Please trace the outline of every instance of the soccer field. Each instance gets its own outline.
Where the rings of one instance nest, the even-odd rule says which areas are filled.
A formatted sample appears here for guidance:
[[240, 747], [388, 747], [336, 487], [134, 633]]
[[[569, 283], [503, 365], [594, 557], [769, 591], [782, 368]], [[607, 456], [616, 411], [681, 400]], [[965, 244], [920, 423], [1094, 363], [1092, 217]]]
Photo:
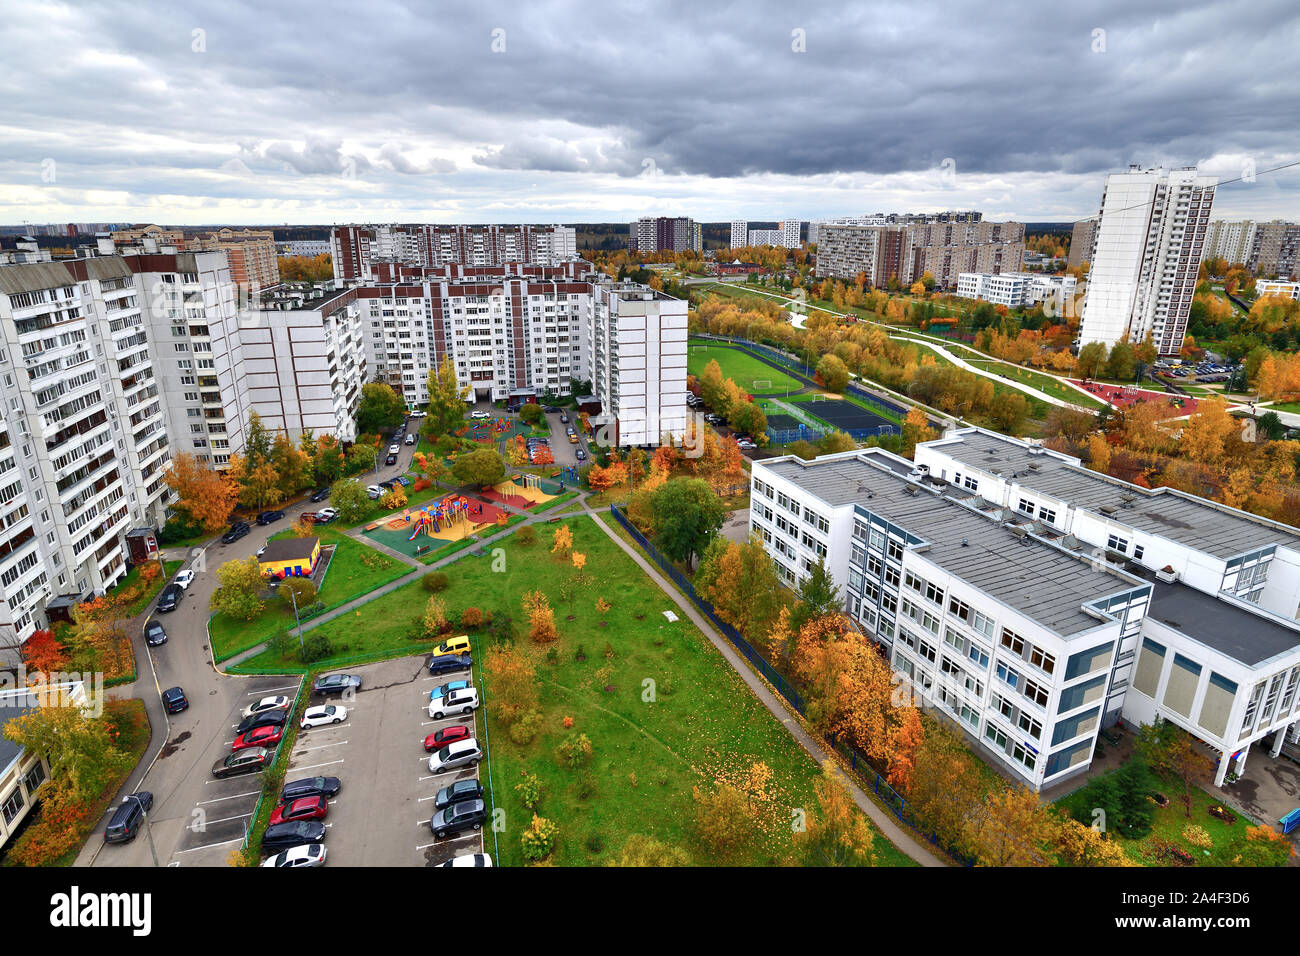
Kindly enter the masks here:
[[732, 378], [739, 388], [753, 395], [772, 394], [783, 394], [796, 391], [804, 387], [800, 382], [740, 350], [715, 343], [696, 340], [689, 340], [688, 371], [699, 379], [710, 360], [717, 360], [724, 378]]

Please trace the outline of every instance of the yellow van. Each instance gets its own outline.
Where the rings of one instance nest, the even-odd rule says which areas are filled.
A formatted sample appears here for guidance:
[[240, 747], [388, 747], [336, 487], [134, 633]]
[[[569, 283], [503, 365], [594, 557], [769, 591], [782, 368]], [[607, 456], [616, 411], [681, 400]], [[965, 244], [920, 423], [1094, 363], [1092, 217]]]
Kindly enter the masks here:
[[468, 635], [463, 635], [450, 638], [440, 644], [433, 652], [436, 655], [440, 655], [467, 652], [471, 651], [471, 643]]

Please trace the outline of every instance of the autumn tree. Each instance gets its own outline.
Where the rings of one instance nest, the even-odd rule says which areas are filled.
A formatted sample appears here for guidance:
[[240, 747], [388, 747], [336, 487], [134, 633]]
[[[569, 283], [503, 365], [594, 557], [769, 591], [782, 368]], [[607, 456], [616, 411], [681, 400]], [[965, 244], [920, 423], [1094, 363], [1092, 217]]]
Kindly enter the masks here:
[[1105, 370], [1108, 353], [1107, 346], [1102, 342], [1092, 342], [1085, 345], [1080, 349], [1077, 362], [1078, 373], [1087, 379], [1094, 379], [1102, 376]]
[[1186, 422], [1178, 445], [1180, 453], [1187, 458], [1214, 466], [1221, 465], [1241, 430], [1241, 422], [1228, 414], [1226, 402], [1220, 397], [1214, 396], [1202, 401], [1196, 413]]
[[700, 395], [705, 404], [720, 414], [724, 414], [726, 410], [721, 404], [724, 394], [724, 380], [720, 366], [716, 360], [710, 359], [698, 380]]
[[554, 613], [544, 593], [540, 591], [533, 591], [525, 594], [523, 598], [523, 608], [528, 617], [531, 638], [537, 643], [548, 643], [557, 639], [557, 634], [554, 622]]
[[1213, 772], [1213, 765], [1210, 759], [1197, 749], [1195, 739], [1176, 725], [1166, 720], [1144, 725], [1138, 733], [1137, 749], [1145, 761], [1156, 773], [1179, 781], [1183, 787], [1182, 799], [1184, 804], [1186, 818], [1191, 819], [1192, 797], [1192, 788], [1203, 778]]
[[756, 636], [765, 630], [778, 612], [781, 605], [781, 582], [774, 563], [763, 547], [761, 539], [756, 533], [741, 544], [718, 536], [709, 544], [701, 558], [695, 581], [696, 590], [712, 603], [718, 616], [743, 634]]
[[695, 821], [701, 840], [722, 860], [728, 859], [751, 840], [754, 834], [753, 819], [746, 796], [736, 787], [725, 783], [712, 790], [705, 790], [698, 786], [692, 788], [695, 804]]
[[164, 482], [179, 498], [172, 506], [210, 534], [225, 526], [239, 497], [239, 487], [189, 453], [181, 453], [173, 457], [164, 475]]
[[917, 444], [931, 440], [934, 436], [927, 416], [920, 408], [913, 406], [909, 410], [904, 418], [902, 426], [902, 454], [907, 457], [912, 457]]
[[621, 851], [610, 859], [607, 865], [614, 867], [638, 867], [642, 868], [679, 867], [689, 866], [691, 861], [687, 853], [680, 846], [664, 843], [652, 837], [632, 833], [627, 839]]
[[132, 763], [131, 757], [117, 747], [117, 730], [114, 721], [93, 717], [79, 706], [66, 706], [52, 700], [48, 706], [33, 707], [25, 715], [9, 720], [3, 727], [4, 737], [49, 762], [52, 779], [68, 787], [73, 800], [87, 802], [97, 797], [117, 775], [125, 771]]
[[210, 606], [212, 610], [239, 620], [250, 621], [260, 616], [265, 608], [260, 596], [267, 586], [261, 571], [258, 560], [254, 555], [245, 559], [228, 561], [221, 565], [217, 572], [219, 586], [210, 599]]
[[978, 765], [960, 738], [943, 726], [932, 724], [915, 756], [911, 787], [907, 797], [925, 825], [948, 845], [959, 845], [965, 832], [967, 816], [982, 802], [984, 786]]
[[561, 524], [556, 527], [553, 537], [553, 544], [551, 552], [561, 559], [568, 559], [573, 548], [573, 537], [571, 527], [567, 524]]
[[527, 656], [510, 644], [498, 644], [489, 648], [485, 660], [484, 666], [493, 690], [490, 706], [497, 719], [508, 728], [523, 716], [538, 709], [539, 701], [539, 692], [534, 668]]
[[870, 825], [856, 804], [842, 774], [831, 759], [822, 761], [822, 776], [814, 783], [818, 808], [807, 817], [805, 828], [795, 833], [795, 844], [802, 851], [805, 866], [871, 866], [874, 862], [874, 836]]
[[1127, 867], [1136, 865], [1118, 844], [1105, 838], [1102, 833], [1073, 819], [1066, 817], [1058, 821], [1054, 839], [1055, 848], [1064, 863], [1076, 867]]
[[21, 646], [20, 651], [24, 666], [29, 673], [49, 674], [67, 670], [69, 661], [67, 647], [57, 639], [50, 629], [36, 630]]
[[907, 792], [912, 788], [917, 753], [924, 741], [925, 734], [919, 711], [914, 707], [907, 707], [902, 721], [896, 725], [891, 743], [891, 751], [887, 778], [891, 786], [900, 791]]
[[94, 658], [107, 664], [114, 673], [120, 673], [124, 662], [124, 647], [126, 610], [115, 596], [104, 595], [76, 605], [71, 612], [72, 626], [69, 636], [70, 643], [90, 649]]
[[823, 356], [816, 366], [816, 374], [828, 391], [835, 393], [842, 393], [847, 386], [849, 379], [849, 370], [843, 361], [832, 353]]
[[1017, 866], [1045, 866], [1051, 863], [1047, 849], [1054, 834], [1054, 829], [1047, 808], [1042, 804], [1038, 795], [1023, 787], [1008, 787], [990, 792], [967, 819], [964, 844], [971, 849], [977, 865], [998, 867]]

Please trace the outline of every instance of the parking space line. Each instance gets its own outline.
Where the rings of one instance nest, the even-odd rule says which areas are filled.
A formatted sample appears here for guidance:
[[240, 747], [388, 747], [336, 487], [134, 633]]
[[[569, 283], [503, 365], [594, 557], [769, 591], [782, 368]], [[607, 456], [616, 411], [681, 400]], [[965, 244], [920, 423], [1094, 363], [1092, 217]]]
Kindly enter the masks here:
[[201, 801], [198, 801], [196, 805], [202, 805], [207, 803], [211, 803], [259, 794], [262, 791], [251, 791], [249, 792]]
[[299, 753], [304, 753], [327, 748], [346, 744], [350, 741], [346, 740], [328, 743], [316, 747], [296, 748], [294, 752]]
[[260, 697], [273, 696], [266, 691], [271, 691], [293, 689], [299, 685], [285, 685], [285, 686], [269, 688], [259, 691], [251, 692], [244, 695], [252, 697], [255, 696]]
[[341, 758], [337, 760], [320, 763], [313, 765], [309, 765], [304, 767], [292, 768], [297, 771], [304, 771], [316, 768], [346, 762]]
[[245, 838], [242, 836], [239, 838], [207, 845], [180, 850], [176, 851], [176, 853], [194, 852], [195, 851], [226, 845], [233, 843], [242, 843]]
[[[245, 818], [253, 816], [251, 810], [250, 812], [216, 820], [208, 820], [203, 822], [202, 827], [205, 827], [221, 823]], [[198, 829], [195, 829], [195, 825], [192, 825], [186, 829], [190, 829], [193, 832], [202, 832]]]

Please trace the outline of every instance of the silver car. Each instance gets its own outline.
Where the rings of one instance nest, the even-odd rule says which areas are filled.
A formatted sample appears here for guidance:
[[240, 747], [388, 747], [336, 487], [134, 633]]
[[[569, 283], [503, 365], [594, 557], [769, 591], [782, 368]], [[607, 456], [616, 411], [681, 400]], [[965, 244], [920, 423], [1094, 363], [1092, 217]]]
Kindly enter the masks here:
[[434, 774], [461, 767], [477, 765], [483, 757], [483, 753], [475, 738], [471, 737], [448, 745], [430, 755], [428, 759], [428, 765], [430, 772]]

